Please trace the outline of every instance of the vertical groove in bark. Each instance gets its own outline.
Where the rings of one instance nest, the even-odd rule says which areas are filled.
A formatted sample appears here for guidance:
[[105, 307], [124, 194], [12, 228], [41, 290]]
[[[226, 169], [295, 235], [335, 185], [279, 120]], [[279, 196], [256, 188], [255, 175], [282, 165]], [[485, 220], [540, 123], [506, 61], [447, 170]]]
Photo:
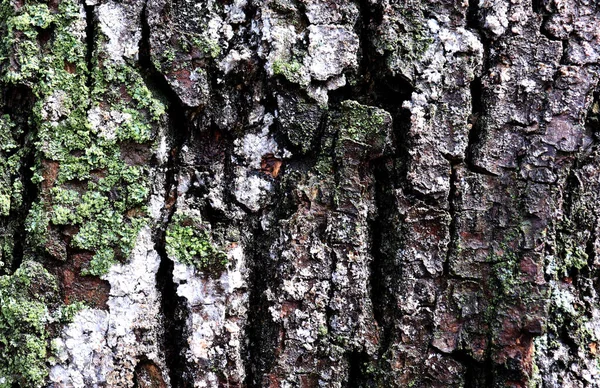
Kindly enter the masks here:
[[447, 247], [446, 257], [443, 264], [443, 278], [446, 279], [453, 277], [450, 271], [450, 265], [451, 257], [456, 254], [458, 244], [457, 213], [457, 192], [459, 183], [456, 170], [457, 166], [456, 164], [451, 162], [450, 185], [450, 189], [448, 193], [448, 214], [450, 218], [449, 229], [449, 239]]
[[472, 171], [480, 173], [488, 173], [488, 172], [474, 164], [474, 155], [477, 151], [478, 144], [481, 142], [483, 134], [482, 124], [483, 104], [481, 77], [477, 77], [470, 83], [471, 105], [471, 115], [469, 119], [471, 127], [469, 131], [468, 142], [465, 158], [465, 165]]
[[156, 285], [160, 294], [163, 350], [171, 386], [176, 387], [189, 387], [192, 380], [190, 365], [187, 361], [186, 353], [189, 349], [187, 338], [189, 334], [186, 328], [189, 313], [184, 298], [177, 295], [177, 286], [173, 280], [173, 273], [174, 263], [168, 256], [166, 250], [166, 230], [175, 213], [178, 195], [177, 188], [177, 183], [179, 171], [182, 164], [181, 153], [182, 148], [189, 139], [191, 125], [188, 121], [189, 114], [178, 96], [169, 85], [162, 74], [155, 67], [151, 59], [150, 28], [148, 24], [147, 5], [147, 0], [141, 10], [141, 20], [142, 32], [139, 44], [139, 62], [146, 85], [163, 99], [167, 107], [168, 129], [165, 140], [170, 148], [167, 164], [161, 168], [156, 160], [151, 160], [152, 165], [158, 169], [164, 169], [165, 178], [164, 187], [164, 207], [161, 212], [161, 219], [154, 232], [154, 248], [160, 256], [160, 264], [156, 277]]
[[277, 327], [270, 318], [269, 303], [265, 293], [270, 286], [274, 288], [279, 281], [274, 275], [277, 271], [278, 260], [268, 256], [268, 250], [272, 240], [260, 238], [261, 233], [257, 229], [253, 235], [249, 236], [252, 240], [252, 250], [248, 252], [251, 256], [252, 264], [249, 282], [249, 312], [246, 330], [248, 340], [245, 367], [246, 377], [243, 385], [250, 388], [256, 388], [264, 386], [266, 382], [264, 375], [270, 371], [277, 356], [276, 344], [281, 335]]
[[[0, 109], [0, 113], [7, 115], [16, 122], [22, 133], [15, 139], [18, 145], [14, 151], [3, 155], [6, 159], [23, 151], [20, 168], [8, 176], [11, 181], [5, 183], [8, 188], [19, 181], [23, 185], [22, 198], [22, 203], [18, 208], [12, 205], [5, 221], [0, 219], [0, 226], [3, 230], [2, 240], [13, 241], [12, 253], [6, 250], [7, 243], [2, 241], [3, 246], [0, 256], [4, 262], [4, 267], [0, 268], [0, 274], [10, 274], [19, 268], [25, 256], [31, 254], [31, 247], [27, 247], [27, 233], [25, 229], [25, 220], [32, 204], [36, 200], [39, 191], [37, 185], [31, 182], [33, 176], [36, 152], [34, 146], [36, 132], [28, 120], [31, 114], [35, 98], [31, 89], [25, 85], [8, 87], [1, 91], [2, 95]], [[2, 253], [12, 257], [12, 262], [6, 262], [7, 257], [3, 257]], [[0, 171], [0, 173], [9, 173]]]
[[94, 51], [96, 43], [96, 30], [99, 29], [95, 14], [95, 6], [89, 4], [84, 0], [83, 4], [85, 15], [86, 26], [85, 30], [86, 36], [85, 40], [86, 46], [85, 61], [87, 65], [87, 78], [86, 85], [90, 91], [93, 86], [93, 76], [92, 74], [94, 70]]

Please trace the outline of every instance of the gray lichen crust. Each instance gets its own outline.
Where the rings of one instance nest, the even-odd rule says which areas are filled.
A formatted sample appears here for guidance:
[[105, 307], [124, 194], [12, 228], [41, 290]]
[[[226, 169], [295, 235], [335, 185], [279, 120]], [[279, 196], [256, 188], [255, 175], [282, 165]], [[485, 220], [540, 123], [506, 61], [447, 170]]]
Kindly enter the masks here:
[[600, 154], [600, 10], [592, 0], [395, 1], [391, 0], [143, 0], [0, 0], [0, 387], [600, 387], [600, 223]]

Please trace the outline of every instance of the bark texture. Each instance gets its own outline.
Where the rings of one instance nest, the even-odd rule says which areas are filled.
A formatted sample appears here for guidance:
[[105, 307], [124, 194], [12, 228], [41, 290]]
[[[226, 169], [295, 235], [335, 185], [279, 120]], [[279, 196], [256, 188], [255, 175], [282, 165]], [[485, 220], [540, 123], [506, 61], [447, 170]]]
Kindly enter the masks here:
[[0, 0], [0, 387], [600, 387], [600, 148], [600, 5], [591, 0], [421, 0]]

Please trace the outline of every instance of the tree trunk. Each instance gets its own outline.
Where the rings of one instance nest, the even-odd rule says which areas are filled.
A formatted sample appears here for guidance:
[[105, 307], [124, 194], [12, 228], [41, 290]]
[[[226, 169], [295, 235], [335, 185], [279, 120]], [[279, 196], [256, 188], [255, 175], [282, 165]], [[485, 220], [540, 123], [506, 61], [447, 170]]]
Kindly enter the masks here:
[[0, 0], [0, 387], [600, 387], [600, 285], [600, 148], [600, 6], [590, 0], [482, 0], [478, 1], [334, 0]]

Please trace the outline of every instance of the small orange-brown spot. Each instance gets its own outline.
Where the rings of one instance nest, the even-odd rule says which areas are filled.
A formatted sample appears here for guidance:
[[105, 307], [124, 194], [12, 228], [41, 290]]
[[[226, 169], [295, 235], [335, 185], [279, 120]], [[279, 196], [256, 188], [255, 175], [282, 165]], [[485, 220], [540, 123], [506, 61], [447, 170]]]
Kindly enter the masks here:
[[127, 216], [132, 218], [133, 217], [141, 217], [145, 215], [145, 213], [143, 209], [139, 208], [131, 208], [133, 209], [129, 209], [126, 213]]
[[295, 312], [299, 307], [299, 303], [294, 301], [284, 301], [281, 306], [280, 317], [283, 318], [289, 316]]
[[282, 164], [282, 160], [269, 153], [264, 155], [263, 156], [261, 162], [261, 171], [275, 178], [279, 175]]
[[72, 63], [65, 60], [64, 63], [64, 68], [68, 73], [73, 74], [76, 72], [76, 68], [75, 64]]
[[57, 273], [62, 285], [64, 296], [64, 303], [69, 304], [78, 301], [83, 301], [92, 308], [107, 309], [107, 303], [110, 290], [110, 284], [106, 281], [94, 276], [81, 276], [81, 269], [87, 266], [92, 257], [92, 253], [86, 252], [84, 253], [78, 253], [70, 255], [68, 261], [57, 267]]
[[279, 379], [277, 375], [273, 373], [266, 375], [266, 377], [267, 383], [269, 388], [279, 388], [280, 386], [280, 384]]
[[140, 388], [166, 388], [167, 386], [163, 378], [161, 371], [154, 363], [147, 361], [141, 363], [136, 367], [135, 374], [135, 378], [136, 386]]
[[597, 353], [597, 343], [595, 342], [593, 342], [589, 344], [590, 353], [594, 355], [598, 354]]
[[59, 163], [55, 161], [49, 160], [42, 160], [42, 174], [43, 178], [42, 187], [45, 191], [53, 187], [58, 175], [59, 167]]

